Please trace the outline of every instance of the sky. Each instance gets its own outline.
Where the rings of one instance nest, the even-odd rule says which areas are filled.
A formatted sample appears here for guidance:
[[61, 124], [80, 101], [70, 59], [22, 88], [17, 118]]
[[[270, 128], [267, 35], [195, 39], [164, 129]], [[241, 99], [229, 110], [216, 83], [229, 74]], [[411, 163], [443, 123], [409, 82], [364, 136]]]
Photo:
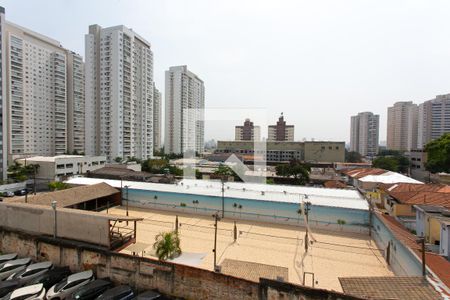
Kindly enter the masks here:
[[[60, 41], [63, 46], [84, 55], [84, 36], [92, 23], [107, 27], [122, 24], [132, 29], [151, 43], [154, 54], [154, 76], [157, 87], [164, 93], [164, 72], [172, 65], [186, 65], [205, 82], [205, 104], [207, 109], [223, 109], [228, 121], [206, 121], [205, 139], [234, 139], [234, 126], [241, 122], [242, 114], [233, 114], [238, 110], [264, 112], [268, 124], [274, 124], [282, 111], [287, 123], [295, 125], [295, 139], [349, 141], [350, 116], [363, 111], [371, 111], [380, 115], [380, 141], [386, 140], [387, 107], [398, 101], [411, 101], [418, 103], [431, 99], [436, 95], [450, 93], [450, 27], [448, 23], [450, 1], [380, 0], [281, 1], [243, 0], [214, 1], [180, 0], [143, 1], [131, 0], [88, 1], [84, 0], [5, 0], [0, 3], [6, 10], [6, 19]], [[261, 133], [267, 134], [265, 125]]]

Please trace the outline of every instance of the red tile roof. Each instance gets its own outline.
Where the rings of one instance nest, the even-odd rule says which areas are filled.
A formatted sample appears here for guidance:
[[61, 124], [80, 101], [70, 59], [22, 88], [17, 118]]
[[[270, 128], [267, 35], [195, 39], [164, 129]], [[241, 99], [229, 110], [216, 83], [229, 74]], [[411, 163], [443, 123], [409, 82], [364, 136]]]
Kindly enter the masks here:
[[[399, 222], [395, 218], [391, 216], [379, 213], [380, 218], [387, 227], [391, 230], [398, 240], [402, 242], [406, 246], [413, 250], [418, 257], [420, 261], [422, 255], [421, 251], [421, 247], [416, 241], [417, 237], [411, 233]], [[446, 286], [450, 288], [450, 262], [442, 256], [430, 252], [426, 252], [426, 256], [425, 260], [428, 267]]]
[[329, 180], [325, 182], [324, 185], [325, 188], [347, 188], [347, 185], [343, 182], [336, 180]]
[[403, 183], [397, 183], [393, 184], [383, 184], [379, 187], [383, 190], [393, 192], [407, 192], [420, 191], [435, 192], [450, 193], [450, 187], [446, 185], [440, 184], [423, 184]]
[[450, 193], [432, 192], [421, 191], [417, 192], [413, 191], [414, 192], [395, 192], [389, 191], [388, 194], [397, 201], [402, 204], [406, 204], [415, 205], [419, 204], [437, 206], [443, 207], [450, 208]]

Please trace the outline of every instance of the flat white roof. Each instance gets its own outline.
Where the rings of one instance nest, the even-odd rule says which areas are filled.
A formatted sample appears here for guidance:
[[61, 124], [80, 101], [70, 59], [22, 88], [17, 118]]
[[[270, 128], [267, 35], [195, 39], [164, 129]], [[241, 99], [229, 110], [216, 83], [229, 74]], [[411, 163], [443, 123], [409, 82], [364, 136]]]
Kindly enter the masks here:
[[83, 158], [88, 158], [86, 159], [93, 158], [104, 158], [105, 161], [106, 159], [106, 157], [98, 156], [92, 156], [74, 155], [59, 155], [55, 156], [38, 156], [23, 158], [17, 159], [21, 161], [26, 159], [27, 161], [46, 162], [54, 162], [59, 159], [64, 159]]
[[[364, 210], [368, 210], [368, 203], [357, 190], [350, 190], [321, 188], [285, 185], [262, 184], [235, 182], [225, 182], [225, 197], [253, 200], [259, 200], [275, 202], [295, 203], [299, 203], [303, 201], [310, 201], [313, 205], [354, 209]], [[122, 181], [122, 186], [127, 185], [129, 188], [159, 192], [167, 192], [209, 196], [221, 197], [221, 182], [212, 180], [190, 180], [186, 179], [174, 184], [165, 184], [129, 181]], [[66, 181], [68, 184], [85, 185], [90, 185], [104, 182], [114, 187], [121, 188], [121, 181], [105, 179], [80, 177], [73, 177]]]
[[414, 179], [395, 172], [389, 171], [388, 172], [378, 175], [368, 175], [360, 178], [359, 180], [363, 182], [374, 182], [387, 184], [400, 183], [408, 183], [423, 184], [423, 183]]

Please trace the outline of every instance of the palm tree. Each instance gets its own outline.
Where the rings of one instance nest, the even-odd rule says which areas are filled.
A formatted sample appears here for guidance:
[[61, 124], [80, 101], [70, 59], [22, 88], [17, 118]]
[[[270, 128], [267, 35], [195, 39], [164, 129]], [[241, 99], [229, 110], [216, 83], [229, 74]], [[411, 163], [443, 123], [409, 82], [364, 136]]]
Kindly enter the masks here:
[[177, 256], [179, 256], [182, 252], [180, 246], [180, 240], [177, 232], [173, 231], [169, 232], [162, 232], [155, 236], [155, 242], [152, 247], [156, 250], [156, 254], [160, 261], [164, 261], [168, 259], [172, 259]]

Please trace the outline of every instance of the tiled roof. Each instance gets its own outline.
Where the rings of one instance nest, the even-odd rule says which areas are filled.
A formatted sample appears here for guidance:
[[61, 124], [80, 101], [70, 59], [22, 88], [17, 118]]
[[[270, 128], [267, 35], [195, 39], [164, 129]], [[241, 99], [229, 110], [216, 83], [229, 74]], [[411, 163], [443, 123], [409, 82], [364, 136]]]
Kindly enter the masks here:
[[422, 204], [427, 205], [440, 206], [450, 208], [450, 193], [430, 192], [423, 191], [415, 192], [395, 192], [389, 191], [388, 194], [393, 198], [400, 203], [405, 204], [409, 204], [413, 205]]
[[429, 282], [422, 277], [414, 276], [415, 277], [397, 276], [395, 277], [355, 277], [339, 278], [344, 293], [367, 299], [397, 299], [420, 300], [432, 300], [443, 299], [434, 289]]
[[[113, 195], [120, 193], [117, 189], [105, 183], [98, 183], [93, 185], [87, 186], [80, 186], [52, 192], [40, 193], [33, 195], [29, 195], [27, 198], [27, 202], [30, 204], [43, 205], [50, 206], [53, 201], [57, 201], [57, 207], [69, 207], [81, 203], [96, 199]], [[25, 196], [20, 198], [15, 198], [3, 200], [6, 202], [19, 203], [25, 202]]]
[[446, 185], [440, 184], [424, 184], [404, 183], [396, 183], [392, 184], [384, 184], [380, 187], [382, 190], [394, 192], [405, 192], [422, 191], [435, 192], [450, 193], [450, 187]]
[[343, 182], [336, 180], [329, 180], [325, 182], [324, 185], [325, 188], [347, 188], [347, 185]]
[[[392, 232], [396, 237], [401, 242], [415, 252], [420, 261], [422, 256], [421, 250], [421, 246], [416, 242], [417, 237], [411, 233], [399, 222], [393, 217], [388, 215], [383, 214], [379, 214], [380, 218], [383, 222]], [[439, 255], [434, 253], [426, 252], [425, 260], [428, 267], [446, 286], [450, 288], [450, 261]]]
[[265, 278], [277, 280], [279, 276], [282, 277], [284, 281], [288, 281], [288, 268], [270, 265], [264, 264], [245, 261], [236, 260], [232, 259], [224, 259], [221, 265], [221, 273], [242, 278], [256, 282], [259, 282], [259, 278]]

